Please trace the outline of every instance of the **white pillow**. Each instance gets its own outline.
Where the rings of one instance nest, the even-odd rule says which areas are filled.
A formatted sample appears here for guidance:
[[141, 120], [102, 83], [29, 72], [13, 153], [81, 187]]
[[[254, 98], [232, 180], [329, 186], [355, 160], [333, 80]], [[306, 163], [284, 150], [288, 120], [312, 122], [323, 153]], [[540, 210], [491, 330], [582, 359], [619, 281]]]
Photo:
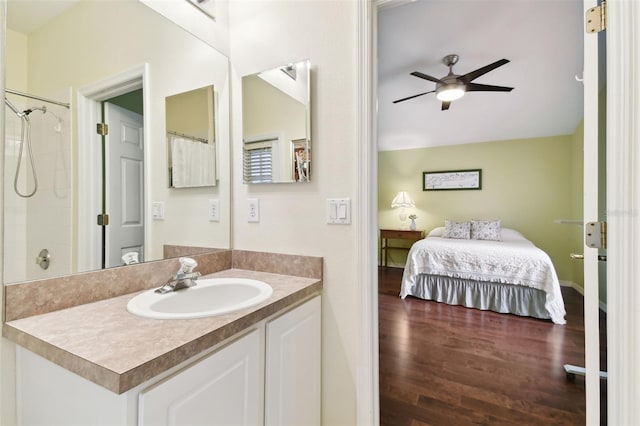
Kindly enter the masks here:
[[471, 220], [471, 238], [478, 240], [486, 240], [501, 241], [501, 220]]
[[461, 239], [470, 239], [471, 233], [471, 222], [460, 222], [445, 220], [445, 230], [443, 236], [444, 238]]
[[427, 237], [443, 237], [443, 236], [445, 232], [445, 228], [443, 227], [436, 227], [428, 233]]
[[508, 228], [502, 228], [501, 235], [502, 242], [503, 241], [510, 241], [514, 242], [521, 241], [528, 241], [521, 233], [515, 230]]

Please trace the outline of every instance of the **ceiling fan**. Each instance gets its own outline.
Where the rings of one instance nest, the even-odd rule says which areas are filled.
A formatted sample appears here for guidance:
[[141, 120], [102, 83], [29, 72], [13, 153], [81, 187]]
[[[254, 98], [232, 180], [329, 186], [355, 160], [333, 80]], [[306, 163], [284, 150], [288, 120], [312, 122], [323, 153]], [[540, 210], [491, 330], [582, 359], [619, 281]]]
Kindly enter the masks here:
[[436, 89], [434, 90], [414, 95], [393, 101], [393, 103], [397, 103], [435, 92], [438, 99], [442, 101], [442, 110], [448, 110], [451, 102], [462, 97], [466, 92], [479, 91], [510, 92], [514, 88], [508, 87], [472, 83], [473, 80], [497, 68], [510, 62], [508, 59], [502, 59], [463, 75], [458, 75], [453, 73], [452, 69], [459, 59], [458, 55], [452, 54], [444, 57], [442, 62], [449, 67], [449, 74], [439, 79], [417, 71], [412, 72], [411, 75], [436, 83]]

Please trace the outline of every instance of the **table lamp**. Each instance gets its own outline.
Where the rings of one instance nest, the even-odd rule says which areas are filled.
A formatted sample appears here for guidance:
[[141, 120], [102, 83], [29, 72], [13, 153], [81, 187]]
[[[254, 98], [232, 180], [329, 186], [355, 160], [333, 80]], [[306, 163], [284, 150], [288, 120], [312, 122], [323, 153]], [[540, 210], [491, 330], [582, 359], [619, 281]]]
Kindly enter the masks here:
[[401, 226], [404, 226], [407, 216], [406, 208], [410, 208], [415, 206], [414, 202], [406, 191], [399, 191], [392, 201], [391, 206], [393, 208], [400, 208], [399, 218], [401, 222]]

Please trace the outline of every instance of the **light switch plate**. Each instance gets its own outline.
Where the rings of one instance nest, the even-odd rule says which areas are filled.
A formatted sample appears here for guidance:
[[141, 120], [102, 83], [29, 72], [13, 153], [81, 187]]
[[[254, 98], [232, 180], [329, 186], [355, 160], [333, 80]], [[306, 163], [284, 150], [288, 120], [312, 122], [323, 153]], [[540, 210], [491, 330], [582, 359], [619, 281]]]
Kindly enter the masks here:
[[152, 202], [152, 219], [155, 220], [164, 220], [164, 216], [165, 204], [166, 203], [158, 201], [156, 202]]
[[350, 198], [341, 198], [339, 199], [327, 199], [327, 224], [351, 224], [351, 213]]

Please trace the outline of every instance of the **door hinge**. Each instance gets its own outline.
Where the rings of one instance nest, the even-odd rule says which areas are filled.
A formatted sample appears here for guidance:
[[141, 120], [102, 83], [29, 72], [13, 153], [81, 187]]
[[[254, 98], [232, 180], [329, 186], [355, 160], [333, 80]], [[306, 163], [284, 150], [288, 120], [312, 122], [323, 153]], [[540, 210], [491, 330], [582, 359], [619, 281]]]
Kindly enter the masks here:
[[107, 214], [99, 214], [97, 217], [97, 224], [100, 226], [105, 226], [109, 225], [109, 215]]
[[597, 33], [606, 30], [607, 22], [607, 8], [606, 1], [602, 1], [600, 6], [593, 7], [587, 10], [586, 15], [586, 33]]
[[601, 248], [606, 249], [607, 245], [607, 222], [588, 222], [585, 226], [585, 243], [588, 247], [595, 248]]
[[97, 123], [96, 129], [97, 133], [98, 134], [104, 136], [108, 135], [108, 125], [105, 123]]

